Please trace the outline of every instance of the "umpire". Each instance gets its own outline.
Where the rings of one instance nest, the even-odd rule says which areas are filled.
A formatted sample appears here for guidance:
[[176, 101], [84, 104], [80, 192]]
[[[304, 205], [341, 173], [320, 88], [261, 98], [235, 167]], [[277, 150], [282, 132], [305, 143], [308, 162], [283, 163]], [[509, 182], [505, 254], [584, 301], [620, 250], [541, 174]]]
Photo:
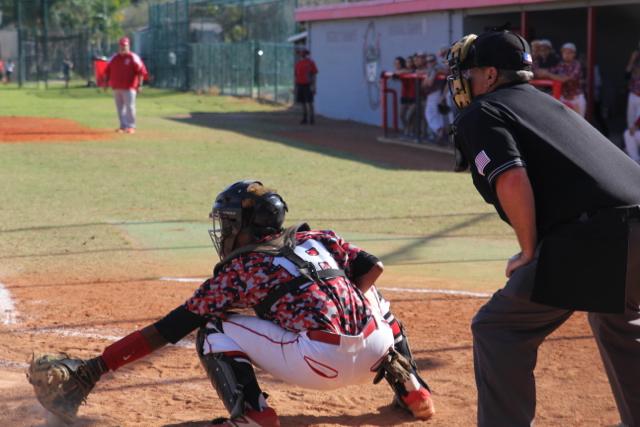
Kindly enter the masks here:
[[613, 391], [622, 422], [627, 426], [640, 426], [640, 205], [640, 168], [581, 117], [548, 95], [527, 84], [532, 77], [530, 48], [522, 37], [507, 31], [490, 31], [479, 36], [467, 35], [453, 45], [449, 54], [451, 69], [448, 81], [457, 106], [462, 109], [452, 131], [455, 143], [457, 170], [470, 169], [474, 185], [483, 197], [514, 230], [522, 252], [509, 259], [506, 266], [507, 283], [481, 308], [472, 321], [475, 375], [478, 392], [478, 426], [530, 426], [534, 419], [536, 402], [534, 372], [539, 344], [577, 310], [586, 311]]

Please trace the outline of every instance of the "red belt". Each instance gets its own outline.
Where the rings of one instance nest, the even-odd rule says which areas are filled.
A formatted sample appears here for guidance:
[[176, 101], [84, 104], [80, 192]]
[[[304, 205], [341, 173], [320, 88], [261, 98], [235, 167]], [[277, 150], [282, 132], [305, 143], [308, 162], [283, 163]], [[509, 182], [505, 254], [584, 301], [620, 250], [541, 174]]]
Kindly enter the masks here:
[[[342, 335], [320, 330], [307, 331], [307, 335], [310, 340], [312, 340], [334, 345], [340, 345]], [[372, 317], [370, 321], [366, 325], [361, 333], [363, 336], [365, 338], [372, 334], [378, 328], [376, 320]]]

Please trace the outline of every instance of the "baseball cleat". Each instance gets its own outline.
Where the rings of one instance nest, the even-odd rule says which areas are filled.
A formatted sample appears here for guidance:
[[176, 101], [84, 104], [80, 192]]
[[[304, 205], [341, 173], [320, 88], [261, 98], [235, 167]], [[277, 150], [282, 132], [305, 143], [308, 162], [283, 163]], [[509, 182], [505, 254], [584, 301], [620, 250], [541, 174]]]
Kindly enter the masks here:
[[124, 133], [125, 131], [125, 129], [123, 128], [119, 128], [114, 131], [117, 133]]
[[279, 418], [273, 408], [266, 408], [261, 411], [251, 410], [247, 410], [243, 416], [238, 417], [231, 419], [214, 420], [208, 427], [280, 427], [280, 423]]
[[126, 128], [124, 132], [128, 134], [134, 134], [135, 132], [135, 128]]
[[425, 388], [421, 387], [420, 389], [409, 392], [406, 396], [402, 396], [399, 400], [396, 395], [395, 402], [401, 407], [412, 413], [414, 417], [422, 420], [426, 420], [432, 417], [435, 413], [435, 408], [429, 391]]

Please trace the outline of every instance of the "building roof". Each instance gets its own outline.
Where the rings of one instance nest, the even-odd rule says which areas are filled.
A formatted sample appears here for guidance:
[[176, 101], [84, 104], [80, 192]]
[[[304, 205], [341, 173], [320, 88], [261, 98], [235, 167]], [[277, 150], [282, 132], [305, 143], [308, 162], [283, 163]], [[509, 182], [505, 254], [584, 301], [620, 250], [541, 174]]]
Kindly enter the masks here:
[[384, 16], [417, 13], [459, 10], [472, 10], [487, 9], [488, 14], [492, 8], [497, 10], [505, 8], [519, 10], [530, 10], [540, 8], [553, 8], [576, 7], [630, 3], [637, 0], [374, 0], [356, 1], [352, 0], [348, 2], [328, 4], [319, 6], [302, 7], [295, 10], [295, 18], [297, 22], [310, 21], [320, 21], [365, 18]]

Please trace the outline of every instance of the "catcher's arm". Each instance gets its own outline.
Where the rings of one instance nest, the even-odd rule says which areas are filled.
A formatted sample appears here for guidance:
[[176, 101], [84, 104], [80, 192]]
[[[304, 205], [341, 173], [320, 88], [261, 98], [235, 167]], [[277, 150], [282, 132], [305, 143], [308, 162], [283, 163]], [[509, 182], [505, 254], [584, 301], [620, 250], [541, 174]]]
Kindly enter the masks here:
[[34, 388], [37, 398], [44, 407], [69, 424], [74, 422], [79, 406], [83, 403], [101, 376], [108, 371], [112, 371], [141, 358], [162, 347], [169, 342], [175, 343], [195, 329], [206, 322], [206, 319], [189, 312], [182, 305], [157, 322], [130, 334], [108, 346], [100, 356], [87, 360], [71, 357], [66, 354], [55, 354], [33, 355], [27, 374], [27, 378]]
[[384, 267], [381, 261], [373, 255], [361, 250], [356, 257], [351, 266], [352, 282], [362, 293], [366, 292], [377, 280], [382, 274], [384, 270]]

